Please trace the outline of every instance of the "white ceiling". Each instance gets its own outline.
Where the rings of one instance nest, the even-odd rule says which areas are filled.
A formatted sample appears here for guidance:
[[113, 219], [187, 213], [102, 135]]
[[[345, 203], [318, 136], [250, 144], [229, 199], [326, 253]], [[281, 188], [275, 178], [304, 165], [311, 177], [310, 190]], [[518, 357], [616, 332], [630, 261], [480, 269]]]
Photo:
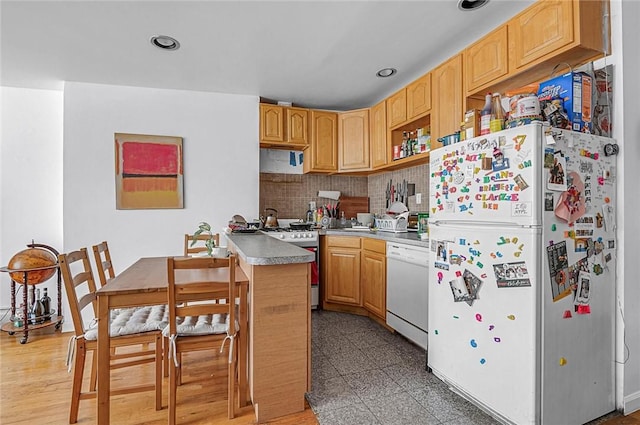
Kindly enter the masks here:
[[[24, 1], [1, 0], [0, 5], [0, 85], [44, 89], [62, 89], [64, 81], [256, 95], [308, 107], [343, 110], [370, 106], [425, 73], [531, 4], [533, 0], [493, 0], [473, 13], [457, 10], [457, 0], [407, 1], [122, 1]], [[162, 51], [149, 43], [150, 37], [157, 34], [168, 35], [180, 40], [181, 48], [174, 52]], [[399, 74], [389, 79], [376, 78], [375, 72], [384, 67], [396, 67]]]

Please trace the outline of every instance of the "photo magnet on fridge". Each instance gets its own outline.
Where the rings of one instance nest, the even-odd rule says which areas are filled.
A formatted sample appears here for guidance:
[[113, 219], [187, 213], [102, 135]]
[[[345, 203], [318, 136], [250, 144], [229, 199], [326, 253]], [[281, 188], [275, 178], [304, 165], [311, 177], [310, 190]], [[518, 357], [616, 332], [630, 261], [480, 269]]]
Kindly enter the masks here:
[[553, 154], [553, 163], [549, 171], [547, 178], [547, 187], [549, 190], [560, 191], [567, 191], [567, 184], [565, 175], [566, 171], [566, 162], [565, 158], [559, 150]]
[[515, 262], [511, 263], [494, 264], [493, 267], [496, 278], [497, 287], [500, 288], [516, 287], [531, 286], [528, 270], [525, 262]]
[[589, 273], [584, 272], [580, 272], [578, 278], [576, 294], [574, 301], [574, 305], [578, 306], [581, 305], [588, 305], [590, 298], [590, 277]]
[[552, 192], [546, 192], [545, 194], [544, 207], [545, 211], [553, 211], [554, 209], [554, 193]]
[[565, 297], [571, 293], [571, 288], [568, 278], [567, 280], [568, 266], [568, 256], [567, 252], [566, 241], [560, 241], [562, 242], [548, 246], [547, 249], [548, 265], [549, 269], [552, 298], [554, 302], [559, 300]]

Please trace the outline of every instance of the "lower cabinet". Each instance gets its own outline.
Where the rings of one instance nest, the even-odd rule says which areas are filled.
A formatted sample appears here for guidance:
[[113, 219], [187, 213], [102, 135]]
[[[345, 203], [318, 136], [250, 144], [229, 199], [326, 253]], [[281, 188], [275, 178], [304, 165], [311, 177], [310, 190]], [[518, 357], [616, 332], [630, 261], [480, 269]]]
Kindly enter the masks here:
[[323, 308], [353, 312], [357, 314], [369, 314], [384, 320], [386, 312], [386, 244], [383, 240], [345, 236], [323, 236], [324, 240], [321, 246], [323, 250]]
[[361, 267], [361, 282], [363, 307], [380, 318], [385, 320], [386, 310], [386, 243], [381, 240], [362, 238]]
[[326, 254], [324, 260], [325, 282], [325, 301], [360, 306], [361, 302], [360, 279], [360, 267], [361, 263], [360, 248], [360, 238], [332, 236], [327, 236], [327, 245]]

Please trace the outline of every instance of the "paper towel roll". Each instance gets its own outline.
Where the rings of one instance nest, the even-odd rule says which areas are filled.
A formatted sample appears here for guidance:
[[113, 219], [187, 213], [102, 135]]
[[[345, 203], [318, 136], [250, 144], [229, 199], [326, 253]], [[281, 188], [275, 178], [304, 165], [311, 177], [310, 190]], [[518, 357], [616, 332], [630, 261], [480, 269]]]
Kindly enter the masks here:
[[339, 200], [340, 196], [340, 191], [328, 191], [322, 190], [318, 192], [318, 197], [321, 198], [326, 198], [334, 200]]

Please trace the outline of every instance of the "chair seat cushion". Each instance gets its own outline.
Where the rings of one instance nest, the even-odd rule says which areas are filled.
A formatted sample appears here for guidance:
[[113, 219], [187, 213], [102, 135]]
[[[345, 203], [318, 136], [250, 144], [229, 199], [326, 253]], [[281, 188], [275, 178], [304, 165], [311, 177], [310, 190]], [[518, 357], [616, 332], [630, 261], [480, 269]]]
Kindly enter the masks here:
[[[168, 310], [166, 305], [158, 305], [154, 306], [150, 306], [131, 308], [116, 309], [111, 311], [110, 320], [110, 336], [114, 337], [161, 330], [167, 326]], [[97, 340], [97, 328], [95, 325], [85, 331], [85, 339], [90, 340]]]
[[[227, 332], [229, 326], [228, 315], [226, 314], [210, 314], [206, 315], [181, 317], [176, 318], [178, 336], [210, 335], [213, 334], [222, 334]], [[163, 336], [170, 337], [170, 328], [168, 324], [163, 331]]]

